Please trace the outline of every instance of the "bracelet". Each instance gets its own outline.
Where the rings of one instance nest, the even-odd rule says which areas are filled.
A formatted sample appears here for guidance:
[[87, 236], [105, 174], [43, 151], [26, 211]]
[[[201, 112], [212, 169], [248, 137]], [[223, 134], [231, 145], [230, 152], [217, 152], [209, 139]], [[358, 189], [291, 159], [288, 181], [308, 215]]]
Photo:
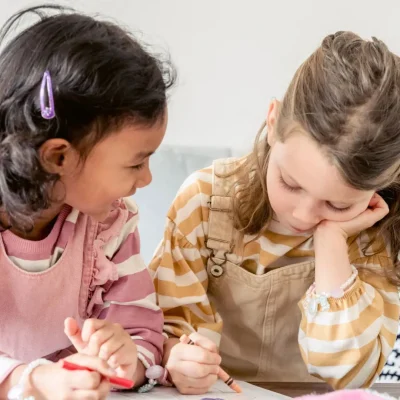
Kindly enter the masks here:
[[147, 368], [145, 375], [148, 380], [147, 383], [138, 388], [138, 393], [145, 393], [150, 391], [158, 384], [165, 386], [173, 386], [168, 380], [168, 373], [167, 369], [159, 365], [154, 365]]
[[316, 286], [315, 281], [308, 290], [305, 298], [303, 302], [303, 307], [308, 313], [312, 317], [316, 315], [318, 311], [328, 311], [330, 308], [329, 298], [336, 298], [334, 299], [342, 298], [347, 290], [353, 285], [358, 275], [358, 271], [352, 264], [352, 274], [348, 280], [337, 289], [336, 289], [330, 293], [324, 292], [316, 293]]
[[18, 384], [11, 388], [7, 395], [8, 400], [35, 400], [34, 396], [24, 397], [25, 385], [28, 380], [30, 375], [34, 369], [41, 365], [49, 364], [53, 363], [46, 359], [37, 359], [27, 365], [20, 378]]

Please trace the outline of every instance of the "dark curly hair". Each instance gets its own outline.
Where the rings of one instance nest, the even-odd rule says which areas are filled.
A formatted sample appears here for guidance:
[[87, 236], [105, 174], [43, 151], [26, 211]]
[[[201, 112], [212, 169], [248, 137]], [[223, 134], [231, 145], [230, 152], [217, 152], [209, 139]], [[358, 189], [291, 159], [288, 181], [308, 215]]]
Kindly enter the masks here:
[[[38, 151], [42, 144], [51, 138], [63, 138], [76, 148], [84, 159], [93, 146], [124, 124], [129, 123], [152, 125], [165, 115], [166, 91], [174, 84], [176, 77], [175, 70], [167, 58], [163, 59], [152, 54], [129, 33], [113, 23], [99, 20], [79, 13], [71, 9], [53, 5], [43, 5], [26, 9], [15, 14], [4, 25], [0, 33], [1, 44], [24, 16], [34, 13], [39, 17], [39, 21], [21, 32], [6, 45], [0, 55], [0, 210], [6, 214], [10, 225], [26, 231], [32, 228], [34, 219], [52, 204], [52, 190], [59, 176], [46, 172], [40, 162]], [[53, 86], [56, 117], [49, 121], [41, 117], [39, 93], [41, 81], [46, 70], [51, 73]]]

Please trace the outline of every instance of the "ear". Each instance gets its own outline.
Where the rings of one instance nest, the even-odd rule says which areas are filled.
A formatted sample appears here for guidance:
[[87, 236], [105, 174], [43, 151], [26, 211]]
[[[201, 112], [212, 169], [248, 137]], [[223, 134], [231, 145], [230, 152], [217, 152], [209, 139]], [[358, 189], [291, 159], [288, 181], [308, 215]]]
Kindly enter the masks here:
[[267, 136], [268, 144], [271, 146], [275, 143], [276, 139], [276, 121], [278, 116], [279, 102], [278, 100], [274, 99], [270, 104], [266, 121], [267, 127]]
[[72, 159], [76, 159], [76, 151], [72, 148], [71, 144], [67, 141], [63, 139], [51, 139], [43, 143], [39, 150], [39, 154], [41, 163], [43, 167], [47, 172], [60, 175], [61, 176], [65, 175], [68, 171], [73, 163]]

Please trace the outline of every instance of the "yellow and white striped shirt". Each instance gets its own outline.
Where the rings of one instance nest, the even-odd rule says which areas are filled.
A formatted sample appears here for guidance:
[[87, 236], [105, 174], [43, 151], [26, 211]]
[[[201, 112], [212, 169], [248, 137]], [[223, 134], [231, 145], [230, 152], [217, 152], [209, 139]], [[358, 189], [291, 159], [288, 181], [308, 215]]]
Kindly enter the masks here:
[[[301, 307], [302, 317], [299, 333], [299, 342], [302, 355], [310, 373], [326, 381], [335, 388], [370, 386], [379, 374], [394, 345], [399, 321], [400, 305], [398, 289], [387, 281], [383, 274], [367, 272], [374, 269], [382, 273], [382, 268], [391, 265], [390, 254], [387, 248], [378, 249], [378, 244], [373, 245], [371, 255], [365, 255], [364, 247], [369, 240], [368, 232], [364, 232], [353, 240], [349, 240], [349, 261], [359, 269], [359, 278], [343, 299], [330, 299], [331, 307], [328, 312], [320, 312], [311, 320]], [[208, 280], [206, 266], [210, 251], [206, 246], [208, 231], [209, 203], [212, 192], [212, 167], [193, 174], [185, 181], [168, 213], [164, 237], [150, 266], [160, 306], [164, 312], [166, 333], [176, 336], [195, 330], [219, 342], [223, 322], [216, 311], [217, 305], [212, 305], [207, 296]], [[255, 274], [263, 274], [274, 268], [313, 259], [313, 237], [291, 235], [276, 224], [259, 237], [245, 235], [241, 264]]]

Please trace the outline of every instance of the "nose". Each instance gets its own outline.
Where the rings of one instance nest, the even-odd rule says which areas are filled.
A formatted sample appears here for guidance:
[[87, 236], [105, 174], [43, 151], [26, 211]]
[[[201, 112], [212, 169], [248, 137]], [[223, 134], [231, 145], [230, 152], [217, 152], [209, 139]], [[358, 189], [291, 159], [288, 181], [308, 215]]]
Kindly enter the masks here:
[[135, 185], [137, 189], [138, 188], [143, 188], [147, 186], [151, 183], [152, 179], [152, 174], [149, 167], [148, 166], [142, 170], [140, 175], [137, 180]]
[[321, 219], [319, 215], [318, 208], [317, 204], [310, 199], [302, 199], [297, 205], [293, 211], [292, 215], [299, 225], [298, 228], [306, 230], [313, 227], [319, 223]]

